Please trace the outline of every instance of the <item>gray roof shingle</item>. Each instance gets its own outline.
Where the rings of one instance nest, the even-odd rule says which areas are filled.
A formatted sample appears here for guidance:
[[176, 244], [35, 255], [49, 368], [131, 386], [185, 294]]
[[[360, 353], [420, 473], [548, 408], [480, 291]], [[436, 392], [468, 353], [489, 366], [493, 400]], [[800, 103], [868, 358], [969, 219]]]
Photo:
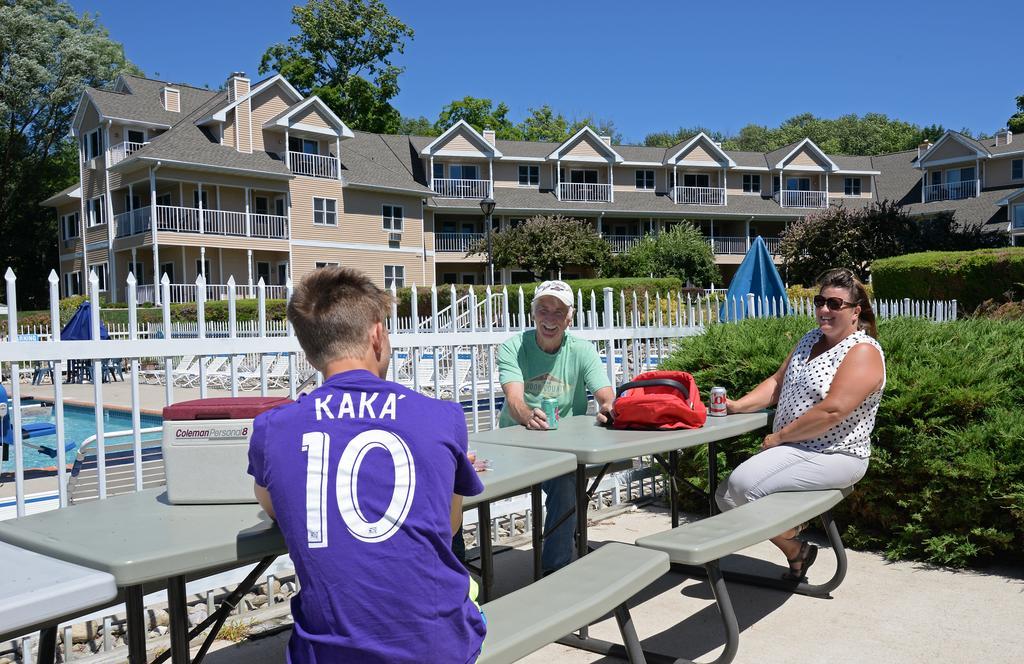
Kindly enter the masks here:
[[[222, 94], [216, 91], [201, 89], [186, 85], [174, 84], [124, 74], [123, 80], [129, 91], [123, 92], [93, 88], [87, 89], [86, 93], [105, 117], [120, 118], [148, 123], [172, 126], [203, 104]], [[166, 85], [179, 90], [180, 112], [172, 112], [164, 109], [161, 93]]]

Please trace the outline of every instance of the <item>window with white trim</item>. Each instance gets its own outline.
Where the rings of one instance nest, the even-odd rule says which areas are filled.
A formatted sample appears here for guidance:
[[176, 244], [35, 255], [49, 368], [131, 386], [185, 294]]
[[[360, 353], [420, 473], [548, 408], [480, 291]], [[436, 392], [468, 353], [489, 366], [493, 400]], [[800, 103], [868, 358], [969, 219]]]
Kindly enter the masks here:
[[539, 166], [535, 165], [519, 165], [518, 168], [519, 186], [539, 186]]
[[61, 227], [64, 240], [68, 240], [79, 237], [80, 233], [79, 228], [80, 217], [79, 212], [75, 212], [61, 216]]
[[433, 178], [438, 179], [444, 179], [445, 173], [445, 167], [444, 163], [435, 163], [433, 166]]
[[81, 272], [76, 270], [64, 273], [64, 296], [68, 297], [81, 294]]
[[685, 173], [683, 176], [683, 186], [690, 187], [697, 187], [710, 188], [710, 177], [708, 174], [700, 173]]
[[336, 199], [313, 197], [313, 225], [337, 226], [337, 203]]
[[404, 287], [404, 280], [405, 274], [403, 265], [384, 265], [384, 274], [385, 288], [389, 289], [393, 286], [397, 288], [401, 288]]
[[90, 160], [101, 155], [104, 149], [102, 130], [98, 128], [83, 135], [83, 146], [86, 160]]
[[318, 269], [326, 267], [330, 267], [334, 266], [335, 267], [340, 266], [340, 262], [326, 261], [315, 261], [315, 268]]
[[1024, 179], [1024, 159], [1014, 159], [1011, 163], [1011, 180], [1020, 180]]
[[860, 196], [862, 191], [862, 179], [858, 177], [846, 177], [844, 180], [844, 195], [849, 196]]
[[478, 166], [474, 164], [451, 164], [449, 167], [449, 177], [452, 179], [464, 179], [475, 180], [480, 179]]
[[100, 291], [107, 291], [108, 271], [108, 265], [105, 261], [101, 263], [97, 263], [90, 266], [90, 269], [95, 272], [98, 278], [98, 287]]
[[87, 201], [87, 224], [89, 228], [100, 224], [105, 223], [104, 211], [105, 201], [103, 196], [98, 196]]
[[636, 169], [635, 174], [635, 188], [639, 190], [655, 190], [655, 173], [653, 169]]
[[289, 151], [306, 154], [317, 155], [319, 152], [319, 145], [318, 141], [300, 138], [299, 137], [289, 136]]
[[758, 174], [743, 174], [743, 193], [761, 193], [761, 176]]
[[392, 232], [402, 232], [404, 223], [404, 210], [402, 206], [390, 205], [383, 205], [382, 210], [382, 223], [383, 229]]

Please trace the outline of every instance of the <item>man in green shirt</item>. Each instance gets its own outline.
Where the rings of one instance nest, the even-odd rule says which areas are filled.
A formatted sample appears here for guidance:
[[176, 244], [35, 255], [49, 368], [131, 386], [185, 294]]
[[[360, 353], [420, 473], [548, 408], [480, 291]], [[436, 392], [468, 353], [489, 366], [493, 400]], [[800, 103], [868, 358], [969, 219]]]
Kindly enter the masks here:
[[[505, 399], [500, 416], [499, 427], [519, 425], [542, 432], [550, 427], [546, 415], [540, 407], [542, 398], [556, 398], [559, 417], [587, 414], [587, 390], [593, 394], [598, 404], [597, 422], [608, 422], [615, 394], [594, 344], [566, 333], [574, 314], [572, 288], [563, 281], [546, 281], [536, 289], [532, 303], [532, 313], [536, 327], [515, 336], [501, 345], [498, 354], [499, 376]], [[545, 537], [541, 563], [546, 574], [571, 563], [574, 519], [567, 519], [552, 532], [551, 527], [567, 512], [575, 508], [575, 477], [571, 474], [542, 483], [542, 488], [546, 495]]]

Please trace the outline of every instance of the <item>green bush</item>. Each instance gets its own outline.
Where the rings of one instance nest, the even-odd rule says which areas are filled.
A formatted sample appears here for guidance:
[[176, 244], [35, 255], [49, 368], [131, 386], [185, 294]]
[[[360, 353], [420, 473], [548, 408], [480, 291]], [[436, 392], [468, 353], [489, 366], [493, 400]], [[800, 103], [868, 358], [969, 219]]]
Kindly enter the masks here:
[[972, 311], [985, 300], [1002, 298], [1005, 292], [1024, 282], [1024, 247], [985, 249], [966, 252], [927, 252], [877, 260], [872, 264], [872, 279], [877, 297], [881, 299], [894, 299], [957, 300], [963, 310]]
[[[1024, 322], [972, 319], [940, 324], [910, 319], [880, 321], [879, 338], [887, 358], [887, 384], [872, 437], [873, 451], [870, 469], [853, 494], [836, 509], [838, 522], [846, 526], [845, 539], [854, 546], [883, 550], [890, 559], [917, 559], [956, 567], [980, 565], [995, 559], [1018, 561], [1024, 559], [1024, 385]], [[802, 334], [812, 328], [807, 319], [754, 319], [737, 324], [711, 326], [704, 336], [687, 339], [665, 366], [692, 372], [705, 394], [714, 385], [724, 385], [733, 397], [742, 396], [778, 368]], [[756, 452], [764, 431], [727, 446], [722, 459], [730, 469]], [[690, 456], [682, 464], [683, 473], [696, 483], [704, 484], [704, 458]]]

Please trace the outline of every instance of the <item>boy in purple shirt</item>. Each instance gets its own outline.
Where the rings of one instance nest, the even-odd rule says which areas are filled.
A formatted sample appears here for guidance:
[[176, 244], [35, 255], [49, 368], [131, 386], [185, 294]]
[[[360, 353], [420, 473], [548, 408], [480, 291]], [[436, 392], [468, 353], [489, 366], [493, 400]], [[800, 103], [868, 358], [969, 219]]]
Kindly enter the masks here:
[[392, 663], [431, 661], [461, 663], [475, 662], [485, 635], [485, 623], [470, 595], [470, 578], [451, 550], [451, 540], [462, 521], [462, 496], [478, 495], [484, 488], [467, 456], [467, 428], [459, 405], [431, 399], [385, 379], [391, 351], [385, 323], [392, 297], [356, 270], [326, 266], [307, 275], [294, 292], [286, 314], [309, 361], [325, 375], [325, 383], [309, 395], [256, 417], [249, 449], [249, 469], [260, 504], [280, 525], [302, 588], [290, 603], [295, 626], [288, 647], [289, 663]]

